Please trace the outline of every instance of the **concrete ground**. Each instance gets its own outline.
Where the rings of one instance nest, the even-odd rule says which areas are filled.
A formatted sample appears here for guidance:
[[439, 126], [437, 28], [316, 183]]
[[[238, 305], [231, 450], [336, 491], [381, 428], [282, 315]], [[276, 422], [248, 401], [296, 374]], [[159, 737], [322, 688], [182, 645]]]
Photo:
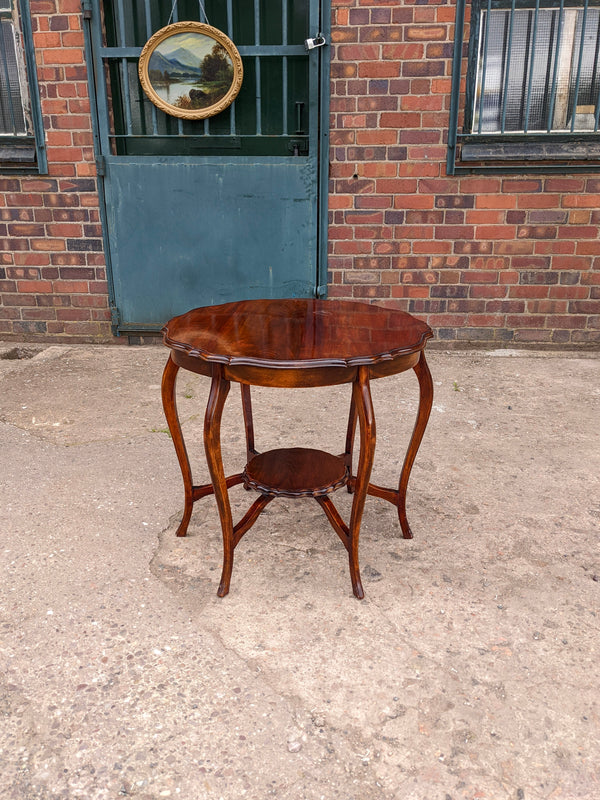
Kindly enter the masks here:
[[[290, 800], [567, 800], [600, 798], [600, 355], [505, 352], [429, 352], [435, 387], [434, 409], [409, 485], [408, 510], [415, 539], [402, 540], [392, 505], [368, 497], [359, 549], [366, 600], [352, 597], [345, 551], [316, 502], [275, 500], [237, 548], [230, 596], [216, 598], [221, 559], [220, 529], [213, 497], [197, 503], [187, 539], [174, 538], [183, 505], [181, 477], [160, 404], [160, 379], [167, 352], [163, 347], [17, 346], [0, 345], [0, 559], [0, 796], [5, 800], [139, 798]], [[315, 390], [253, 391], [258, 448], [302, 444], [342, 451], [350, 389], [346, 386]], [[386, 486], [395, 484], [416, 411], [417, 383], [412, 373], [373, 382], [378, 438], [373, 480]], [[197, 482], [205, 481], [201, 428], [208, 386], [206, 379], [186, 373], [179, 380], [179, 405]], [[237, 472], [244, 452], [239, 394], [232, 390], [223, 421], [226, 466]], [[231, 491], [235, 517], [244, 514], [250, 497], [240, 486]], [[351, 497], [342, 490], [333, 499], [346, 514]]]

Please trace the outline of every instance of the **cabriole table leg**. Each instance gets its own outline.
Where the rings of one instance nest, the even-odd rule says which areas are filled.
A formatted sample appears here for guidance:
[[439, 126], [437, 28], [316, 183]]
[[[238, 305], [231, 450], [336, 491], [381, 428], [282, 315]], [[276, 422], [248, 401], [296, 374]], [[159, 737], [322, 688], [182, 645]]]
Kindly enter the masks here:
[[354, 407], [358, 416], [360, 436], [360, 451], [349, 528], [349, 563], [353, 593], [359, 599], [364, 598], [364, 591], [362, 586], [359, 568], [358, 552], [360, 527], [374, 458], [376, 435], [375, 419], [370, 390], [368, 367], [360, 366], [358, 370], [357, 378], [353, 384], [352, 394]]
[[183, 516], [177, 531], [176, 535], [182, 537], [186, 535], [194, 504], [192, 474], [189, 459], [183, 437], [177, 409], [175, 388], [179, 367], [170, 356], [163, 373], [161, 392], [163, 407], [167, 423], [173, 442], [183, 478], [185, 503]]
[[405, 539], [412, 539], [412, 533], [406, 516], [406, 496], [408, 483], [412, 468], [427, 425], [433, 402], [433, 381], [425, 358], [425, 354], [422, 350], [419, 360], [413, 368], [418, 378], [420, 391], [418, 414], [403, 465], [399, 482], [398, 499], [398, 512], [401, 529]]
[[221, 365], [214, 365], [210, 392], [205, 415], [204, 428], [204, 443], [207, 462], [219, 513], [222, 529], [224, 553], [222, 575], [217, 594], [221, 597], [225, 596], [229, 591], [230, 582], [233, 564], [234, 540], [232, 515], [222, 458], [220, 436], [221, 419], [224, 406], [230, 387], [230, 382], [223, 377], [223, 369]]

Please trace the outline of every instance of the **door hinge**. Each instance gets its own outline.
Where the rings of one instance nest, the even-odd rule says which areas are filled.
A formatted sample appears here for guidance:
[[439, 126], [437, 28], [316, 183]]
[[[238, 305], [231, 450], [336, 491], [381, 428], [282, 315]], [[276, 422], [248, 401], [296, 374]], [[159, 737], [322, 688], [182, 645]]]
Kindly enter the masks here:
[[327, 293], [327, 286], [325, 285], [318, 285], [315, 292], [317, 298], [322, 298], [326, 297]]
[[105, 164], [105, 156], [97, 156], [95, 160], [97, 173], [97, 177], [103, 177], [106, 175]]
[[120, 315], [117, 306], [111, 305], [110, 307], [111, 319], [111, 323], [113, 327], [117, 328], [120, 323]]
[[81, 0], [81, 5], [83, 13], [83, 18], [88, 20], [92, 18], [92, 12], [93, 8], [92, 4], [92, 0]]

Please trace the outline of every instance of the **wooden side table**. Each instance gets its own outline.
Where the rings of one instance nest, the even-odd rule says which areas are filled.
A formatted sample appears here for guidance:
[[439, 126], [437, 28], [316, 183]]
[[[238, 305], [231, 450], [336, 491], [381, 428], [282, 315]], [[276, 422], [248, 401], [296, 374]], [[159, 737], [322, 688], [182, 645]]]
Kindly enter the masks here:
[[[195, 309], [169, 321], [163, 329], [164, 342], [171, 350], [163, 375], [162, 390], [163, 406], [183, 477], [186, 506], [176, 535], [185, 537], [194, 502], [214, 492], [222, 526], [224, 557], [218, 595], [222, 597], [229, 591], [235, 547], [274, 497], [313, 497], [320, 505], [347, 550], [353, 591], [357, 598], [364, 598], [358, 559], [359, 532], [366, 496], [372, 494], [396, 505], [404, 538], [413, 538], [406, 516], [406, 493], [410, 473], [429, 418], [433, 397], [433, 385], [423, 350], [433, 331], [423, 322], [404, 312], [361, 303], [304, 299], [253, 300]], [[255, 450], [250, 391], [251, 385], [288, 388], [329, 386], [352, 382], [352, 394], [344, 453], [338, 456], [306, 448], [288, 448], [259, 453]], [[370, 391], [370, 380], [387, 377], [413, 368], [418, 378], [420, 391], [418, 415], [402, 468], [398, 489], [381, 488], [369, 482], [375, 451], [375, 420]], [[176, 377], [180, 368], [211, 377], [211, 387], [204, 422], [204, 443], [211, 484], [195, 485], [176, 407]], [[225, 477], [221, 453], [220, 432], [221, 416], [232, 380], [240, 384], [247, 446], [247, 464], [242, 472]], [[234, 524], [227, 489], [241, 483], [260, 494], [240, 521]], [[353, 495], [350, 521], [345, 523], [331, 499], [332, 492], [345, 485]], [[355, 474], [351, 463], [357, 420], [360, 438], [359, 459]]]

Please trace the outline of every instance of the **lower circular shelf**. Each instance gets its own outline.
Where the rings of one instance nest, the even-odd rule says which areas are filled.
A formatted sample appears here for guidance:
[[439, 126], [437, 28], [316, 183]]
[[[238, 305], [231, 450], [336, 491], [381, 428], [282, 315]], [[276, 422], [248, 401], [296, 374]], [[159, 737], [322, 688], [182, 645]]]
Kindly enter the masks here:
[[345, 485], [349, 478], [349, 471], [342, 458], [320, 450], [307, 448], [287, 448], [271, 450], [257, 455], [250, 460], [243, 473], [243, 485], [267, 495], [290, 497], [318, 497], [328, 494]]

